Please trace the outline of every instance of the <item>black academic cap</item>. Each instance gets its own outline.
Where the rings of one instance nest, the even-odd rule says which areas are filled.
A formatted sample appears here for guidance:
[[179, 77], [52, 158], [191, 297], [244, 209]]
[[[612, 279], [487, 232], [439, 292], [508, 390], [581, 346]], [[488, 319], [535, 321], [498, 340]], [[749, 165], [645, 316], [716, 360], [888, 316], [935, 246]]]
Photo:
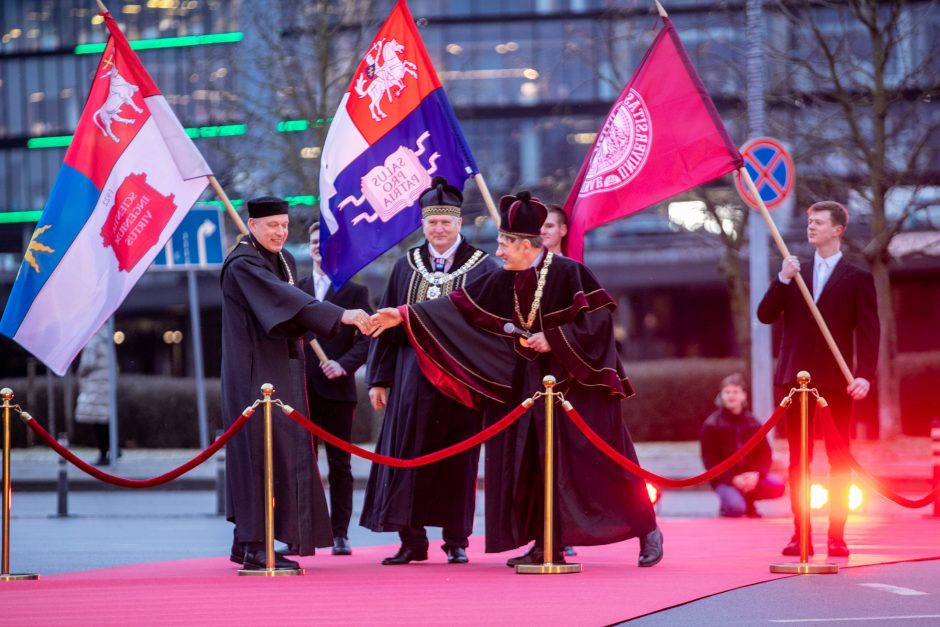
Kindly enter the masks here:
[[424, 218], [430, 215], [447, 215], [461, 217], [461, 209], [463, 198], [461, 190], [449, 184], [446, 178], [442, 176], [436, 176], [431, 182], [431, 186], [420, 194], [419, 200], [422, 210], [422, 217]]
[[500, 214], [500, 232], [515, 237], [531, 238], [539, 236], [541, 228], [547, 217], [547, 208], [538, 198], [534, 198], [528, 190], [522, 190], [513, 196], [509, 195], [501, 197], [499, 204]]
[[266, 196], [255, 198], [247, 201], [248, 213], [250, 218], [256, 219], [275, 215], [288, 214], [288, 202], [278, 197]]

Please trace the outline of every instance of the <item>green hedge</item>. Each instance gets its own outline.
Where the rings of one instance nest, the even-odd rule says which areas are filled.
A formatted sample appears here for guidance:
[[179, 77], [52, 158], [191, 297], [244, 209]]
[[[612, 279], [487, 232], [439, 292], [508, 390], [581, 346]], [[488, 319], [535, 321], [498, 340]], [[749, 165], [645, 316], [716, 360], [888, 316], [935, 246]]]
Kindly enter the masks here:
[[[718, 386], [723, 377], [734, 372], [741, 372], [744, 361], [737, 359], [683, 359], [626, 363], [625, 368], [638, 393], [622, 404], [623, 417], [636, 441], [681, 441], [698, 439], [702, 422], [714, 409]], [[932, 419], [940, 419], [940, 396], [936, 393], [940, 382], [940, 351], [902, 354], [898, 357], [903, 435], [928, 436]], [[856, 422], [863, 421], [868, 414], [871, 421], [877, 421], [877, 401], [872, 396], [856, 408]]]
[[703, 420], [715, 410], [715, 400], [720, 382], [726, 375], [742, 371], [743, 361], [739, 359], [679, 359], [669, 360], [625, 363], [624, 366], [637, 394], [621, 404], [624, 419], [635, 441], [681, 441], [698, 440]]
[[[623, 416], [634, 438], [639, 441], [683, 441], [698, 439], [702, 422], [715, 408], [714, 402], [721, 379], [732, 372], [740, 372], [744, 365], [741, 359], [681, 359], [626, 363], [625, 367], [638, 394], [622, 403]], [[118, 397], [121, 441], [126, 447], [198, 447], [198, 425], [194, 379], [158, 376], [122, 375], [119, 379]], [[935, 394], [940, 381], [940, 352], [902, 354], [898, 361], [901, 377], [902, 428], [905, 435], [928, 436], [931, 419], [940, 417], [940, 395]], [[44, 426], [48, 425], [45, 377], [39, 376], [30, 391], [25, 378], [2, 381], [0, 385], [12, 388], [16, 394], [14, 401], [32, 414]], [[359, 382], [360, 399], [353, 435], [354, 442], [374, 441], [382, 415], [371, 411], [364, 383]], [[210, 436], [221, 427], [219, 379], [206, 379]], [[72, 444], [92, 446], [94, 442], [90, 428], [85, 425], [74, 425]], [[56, 378], [54, 382], [57, 402], [56, 415], [58, 430], [63, 428], [63, 379]], [[26, 428], [14, 421], [12, 432], [14, 447], [27, 444]]]

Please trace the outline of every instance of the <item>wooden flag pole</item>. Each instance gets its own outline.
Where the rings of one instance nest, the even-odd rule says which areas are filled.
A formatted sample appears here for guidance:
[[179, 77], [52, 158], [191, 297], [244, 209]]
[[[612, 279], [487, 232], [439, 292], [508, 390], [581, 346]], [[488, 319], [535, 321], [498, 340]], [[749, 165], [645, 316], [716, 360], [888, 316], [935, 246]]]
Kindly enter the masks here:
[[230, 201], [227, 195], [213, 174], [208, 177], [213, 189], [224, 205], [228, 214], [239, 230], [242, 235], [248, 234], [248, 230], [241, 218], [235, 210]]
[[655, 0], [655, 4], [658, 12], [660, 16], [664, 18], [668, 17], [668, 15], [664, 8], [660, 3], [658, 0]]
[[[229, 199], [214, 175], [209, 175], [208, 179], [214, 191], [218, 195], [226, 209], [227, 212], [239, 230], [242, 235], [247, 234], [248, 231], [244, 223], [233, 207]], [[95, 0], [101, 14], [108, 13], [108, 10], [101, 0]]]
[[498, 230], [500, 226], [500, 218], [494, 202], [487, 186], [481, 174], [477, 173], [472, 177], [478, 186], [489, 213], [495, 224]]
[[[800, 291], [828, 346], [848, 384], [852, 383], [855, 378], [840, 351], [800, 273], [796, 273], [795, 279]], [[776, 244], [778, 249], [784, 258], [792, 256], [774, 223], [771, 216], [746, 168], [742, 166], [738, 171], [745, 183], [750, 193], [757, 203], [760, 211]]]

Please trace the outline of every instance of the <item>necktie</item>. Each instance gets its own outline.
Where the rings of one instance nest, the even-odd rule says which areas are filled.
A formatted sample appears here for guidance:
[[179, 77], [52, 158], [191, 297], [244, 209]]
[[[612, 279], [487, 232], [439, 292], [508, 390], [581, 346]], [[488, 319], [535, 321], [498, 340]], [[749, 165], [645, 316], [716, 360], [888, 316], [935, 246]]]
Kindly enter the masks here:
[[433, 261], [434, 261], [434, 270], [437, 272], [444, 272], [446, 262], [446, 258], [442, 257], [435, 257]]

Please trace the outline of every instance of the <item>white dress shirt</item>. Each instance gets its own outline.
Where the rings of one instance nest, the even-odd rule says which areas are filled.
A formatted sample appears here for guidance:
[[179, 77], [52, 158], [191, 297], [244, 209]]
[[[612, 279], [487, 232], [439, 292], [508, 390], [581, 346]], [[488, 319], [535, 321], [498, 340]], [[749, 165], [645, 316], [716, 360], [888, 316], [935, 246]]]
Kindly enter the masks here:
[[314, 270], [313, 275], [313, 279], [315, 291], [315, 298], [319, 301], [324, 301], [330, 286], [330, 279], [325, 273], [321, 273]]
[[817, 250], [814, 256], [813, 294], [814, 302], [818, 302], [820, 296], [832, 272], [836, 265], [844, 254], [840, 251], [826, 258], [821, 257]]
[[431, 270], [434, 272], [434, 262], [436, 258], [442, 258], [446, 260], [445, 262], [443, 271], [448, 273], [452, 266], [456, 251], [460, 245], [462, 239], [462, 235], [458, 235], [458, 238], [450, 248], [443, 252], [437, 251], [429, 241], [428, 244], [429, 254], [431, 258], [432, 266]]

